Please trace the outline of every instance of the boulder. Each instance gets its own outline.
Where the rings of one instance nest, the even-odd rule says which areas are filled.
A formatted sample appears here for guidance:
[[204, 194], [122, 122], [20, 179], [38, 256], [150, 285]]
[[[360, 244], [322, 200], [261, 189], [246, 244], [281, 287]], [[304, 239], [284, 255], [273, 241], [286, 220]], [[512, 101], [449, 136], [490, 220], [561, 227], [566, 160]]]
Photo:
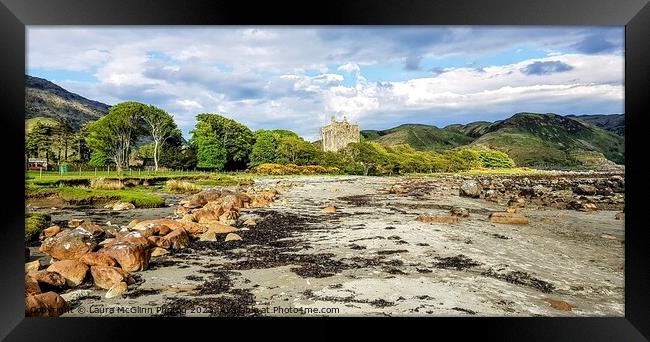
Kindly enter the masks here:
[[190, 213], [191, 211], [191, 209], [183, 206], [182, 205], [178, 205], [174, 212], [176, 214], [174, 215], [183, 216]]
[[220, 216], [219, 217], [219, 221], [222, 222], [229, 222], [235, 220], [240, 216], [239, 211], [238, 209], [230, 208], [232, 209], [228, 209]]
[[491, 223], [510, 224], [529, 224], [529, 219], [524, 216], [515, 213], [505, 212], [494, 212], [489, 215], [489, 219]]
[[241, 236], [235, 233], [230, 233], [226, 235], [225, 241], [237, 241], [242, 240]]
[[156, 257], [168, 254], [169, 252], [169, 251], [163, 248], [159, 247], [155, 247], [152, 249], [151, 256], [152, 257]]
[[127, 242], [132, 244], [141, 245], [147, 247], [151, 246], [150, 242], [141, 231], [132, 231], [126, 234], [125, 234], [117, 239], [118, 242]]
[[616, 220], [625, 220], [625, 214], [624, 212], [620, 212], [616, 214], [615, 217]]
[[[180, 221], [169, 219], [157, 219], [153, 220], [145, 220], [137, 224], [132, 228], [135, 230], [145, 230], [148, 228], [159, 226], [165, 226], [172, 230], [176, 229], [181, 228], [185, 229], [189, 234], [196, 235], [201, 234], [207, 229], [205, 225], [197, 223], [190, 222]], [[159, 227], [162, 232], [163, 227]]]
[[26, 263], [25, 264], [25, 272], [34, 272], [39, 270], [40, 266], [40, 261], [38, 260], [34, 260], [34, 261]]
[[114, 266], [112, 267], [119, 266], [115, 259], [108, 255], [100, 253], [94, 252], [90, 252], [92, 253], [87, 253], [82, 256], [79, 261], [89, 266]]
[[336, 212], [336, 207], [332, 206], [327, 206], [321, 210], [322, 212], [323, 213], [328, 214], [332, 214]]
[[60, 274], [56, 272], [45, 270], [40, 271], [27, 273], [27, 274], [43, 287], [51, 287], [60, 288], [66, 286], [66, 279]]
[[388, 191], [391, 194], [405, 194], [409, 192], [409, 189], [402, 185], [397, 184], [390, 187]]
[[84, 219], [72, 219], [68, 221], [68, 227], [73, 228], [75, 228], [81, 225], [84, 221]]
[[92, 292], [91, 290], [84, 289], [82, 290], [76, 290], [61, 294], [61, 296], [66, 302], [70, 302], [79, 300], [86, 297], [90, 296]]
[[25, 300], [25, 315], [28, 317], [57, 317], [64, 313], [67, 307], [65, 300], [58, 294], [50, 291], [45, 293], [28, 296]]
[[93, 278], [95, 286], [107, 290], [111, 288], [121, 282], [129, 283], [133, 283], [133, 280], [129, 273], [120, 268], [116, 267], [106, 266], [93, 266], [89, 269]]
[[118, 202], [113, 205], [112, 208], [113, 211], [119, 211], [135, 209], [135, 205], [129, 202]]
[[581, 195], [595, 195], [597, 192], [597, 188], [593, 186], [584, 184], [579, 184], [574, 190], [575, 193]]
[[246, 220], [242, 223], [245, 225], [251, 226], [255, 226], [256, 225], [256, 221], [254, 219], [250, 218]]
[[62, 232], [53, 237], [45, 239], [39, 249], [40, 251], [60, 260], [67, 259], [78, 259], [85, 254], [94, 250], [97, 246], [92, 234], [83, 228], [78, 227], [66, 232], [65, 234]]
[[450, 211], [450, 212], [452, 216], [463, 217], [470, 217], [469, 212], [467, 209], [459, 207], [452, 207]]
[[67, 285], [71, 287], [77, 286], [81, 284], [85, 278], [88, 271], [88, 266], [85, 264], [77, 260], [61, 260], [54, 263], [47, 268], [47, 271], [55, 272], [63, 276]]
[[422, 214], [417, 217], [416, 220], [424, 223], [433, 224], [456, 224], [459, 222], [459, 218], [456, 216], [450, 216], [430, 215]]
[[98, 252], [104, 254], [111, 256], [117, 261], [121, 268], [129, 272], [141, 271], [147, 269], [151, 254], [151, 250], [148, 245], [138, 244], [122, 241], [120, 241], [106, 246]]
[[571, 311], [573, 307], [572, 305], [564, 301], [547, 298], [544, 300], [549, 303], [551, 307], [557, 310], [564, 311]]
[[82, 229], [88, 232], [95, 238], [101, 237], [104, 233], [104, 229], [100, 226], [96, 224], [94, 224], [90, 222], [84, 222], [76, 229]]
[[105, 296], [105, 298], [113, 298], [119, 296], [120, 296], [128, 291], [128, 287], [126, 282], [119, 282], [110, 288], [107, 292]]
[[61, 230], [61, 228], [59, 226], [55, 225], [53, 226], [52, 226], [43, 230], [43, 236], [46, 237], [52, 237], [59, 233]]
[[41, 293], [41, 290], [39, 285], [37, 281], [30, 275], [25, 275], [25, 297]]
[[217, 236], [216, 232], [213, 230], [209, 230], [204, 233], [200, 235], [199, 236], [199, 241], [217, 241], [216, 235]]
[[226, 234], [235, 232], [239, 231], [237, 228], [217, 222], [213, 223], [207, 224], [207, 228], [206, 232], [213, 232], [216, 234]]
[[132, 228], [138, 223], [142, 221], [138, 219], [133, 219], [133, 220], [129, 222], [128, 227], [130, 228]]
[[160, 239], [158, 246], [166, 249], [170, 248], [175, 249], [179, 249], [186, 248], [189, 244], [189, 237], [186, 231], [182, 228], [178, 228], [169, 233]]
[[203, 223], [219, 221], [220, 216], [225, 212], [224, 208], [220, 206], [207, 206], [197, 210], [192, 213], [193, 218], [195, 222]]
[[478, 198], [480, 195], [482, 188], [480, 184], [477, 181], [473, 180], [464, 180], [460, 188], [459, 195], [465, 197]]

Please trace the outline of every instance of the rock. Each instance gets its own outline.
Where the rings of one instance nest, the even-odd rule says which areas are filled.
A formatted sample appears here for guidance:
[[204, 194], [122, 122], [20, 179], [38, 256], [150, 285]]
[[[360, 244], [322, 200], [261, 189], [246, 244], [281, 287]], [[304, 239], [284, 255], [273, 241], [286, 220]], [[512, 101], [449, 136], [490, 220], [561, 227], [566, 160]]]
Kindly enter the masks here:
[[90, 296], [92, 292], [91, 290], [76, 290], [62, 294], [61, 295], [62, 298], [67, 302], [71, 302], [79, 300], [86, 297]]
[[511, 213], [516, 213], [518, 210], [518, 208], [514, 207], [510, 207], [506, 209], [506, 212]]
[[120, 282], [115, 285], [109, 289], [105, 296], [105, 298], [113, 298], [119, 296], [120, 296], [128, 291], [128, 287], [126, 283], [127, 282]]
[[508, 207], [515, 208], [521, 208], [525, 207], [526, 201], [524, 198], [518, 196], [514, 196], [509, 200], [508, 204], [507, 202]]
[[228, 209], [220, 216], [219, 217], [219, 221], [223, 223], [224, 223], [235, 220], [240, 216], [238, 209], [231, 208], [233, 209]]
[[579, 184], [574, 190], [575, 193], [581, 195], [595, 195], [597, 192], [597, 188], [593, 186], [584, 184]]
[[333, 206], [328, 206], [322, 209], [322, 213], [331, 214], [335, 213], [336, 212], [336, 208]]
[[540, 197], [545, 195], [551, 192], [552, 189], [549, 188], [542, 185], [536, 185], [531, 188], [533, 193], [533, 196]]
[[30, 296], [25, 299], [25, 315], [28, 317], [57, 317], [64, 313], [67, 307], [65, 300], [58, 294], [52, 291], [44, 293]]
[[615, 236], [606, 234], [603, 234], [599, 237], [606, 239], [615, 240], [618, 238]]
[[79, 261], [89, 266], [114, 266], [112, 267], [119, 266], [115, 259], [108, 255], [100, 253], [94, 252], [90, 252], [92, 253], [87, 253], [82, 256]]
[[243, 208], [245, 203], [251, 203], [251, 198], [245, 194], [239, 193], [234, 193], [236, 194], [231, 194], [224, 196], [220, 199], [221, 206], [225, 209], [238, 209]]
[[117, 239], [118, 242], [125, 242], [137, 245], [141, 245], [146, 247], [150, 247], [151, 245], [150, 241], [144, 236], [143, 232], [139, 231], [132, 231], [126, 234], [125, 234]]
[[178, 228], [169, 233], [160, 239], [158, 246], [166, 249], [170, 248], [175, 249], [181, 249], [187, 247], [189, 244], [189, 237], [186, 231], [182, 228]]
[[541, 218], [541, 223], [546, 224], [554, 224], [557, 222], [553, 219], [549, 218], [543, 218], [542, 220]]
[[226, 235], [225, 241], [237, 241], [242, 240], [241, 236], [235, 233], [230, 233]]
[[129, 272], [141, 271], [147, 269], [151, 254], [151, 250], [148, 245], [136, 244], [123, 241], [120, 241], [106, 246], [98, 252], [108, 255], [112, 257], [117, 261], [121, 268]]
[[595, 204], [591, 203], [584, 203], [580, 209], [578, 210], [583, 211], [594, 211], [598, 210], [598, 208]]
[[216, 235], [217, 235], [215, 231], [211, 230], [209, 230], [199, 236], [199, 241], [215, 241], [217, 240]]
[[549, 303], [551, 307], [557, 310], [564, 311], [571, 311], [573, 307], [572, 305], [564, 301], [547, 298], [544, 300]]
[[181, 219], [181, 221], [192, 222], [196, 222], [196, 220], [195, 215], [187, 213], [189, 214], [184, 214]]
[[62, 232], [53, 237], [45, 239], [39, 249], [40, 251], [60, 260], [67, 259], [78, 259], [85, 254], [94, 250], [97, 246], [97, 245], [93, 238], [93, 235], [84, 229], [79, 227], [71, 230], [66, 233]]
[[51, 287], [60, 288], [66, 286], [66, 279], [61, 274], [51, 271], [43, 270], [41, 271], [28, 273], [28, 275], [44, 287]]
[[452, 216], [465, 217], [469, 217], [469, 212], [467, 209], [459, 207], [452, 207], [450, 211], [450, 212]]
[[193, 220], [200, 223], [205, 223], [219, 221], [220, 217], [225, 211], [224, 207], [218, 206], [210, 206], [206, 205], [207, 206], [198, 210], [192, 212]]
[[34, 261], [26, 263], [25, 264], [25, 272], [34, 272], [39, 270], [40, 266], [40, 261], [38, 260], [34, 260]]
[[88, 271], [88, 266], [85, 264], [77, 260], [61, 260], [54, 263], [47, 268], [47, 271], [54, 272], [58, 273], [64, 277], [67, 285], [71, 287], [77, 286], [81, 284], [85, 278]]
[[[181, 221], [174, 220], [168, 219], [157, 219], [153, 220], [145, 220], [137, 224], [132, 228], [135, 230], [145, 230], [149, 228], [160, 226], [165, 226], [170, 229], [173, 230], [180, 228], [185, 229], [189, 234], [196, 235], [201, 234], [207, 229], [206, 225], [197, 223]], [[163, 227], [159, 227], [162, 232]]]
[[256, 225], [256, 221], [254, 219], [250, 218], [246, 220], [242, 223], [245, 225], [250, 226], [254, 226]]
[[222, 223], [216, 222], [207, 225], [207, 228], [208, 227], [206, 232], [209, 231], [213, 232], [216, 234], [226, 234], [235, 232], [240, 231], [236, 228]]
[[391, 194], [404, 194], [408, 193], [409, 189], [401, 185], [392, 185], [388, 192]]
[[615, 217], [616, 220], [625, 220], [625, 214], [624, 212], [620, 212], [616, 214]]
[[41, 293], [41, 290], [39, 285], [37, 281], [30, 275], [25, 275], [25, 297]]
[[422, 214], [417, 217], [416, 220], [424, 223], [433, 224], [456, 224], [459, 222], [459, 218], [456, 216], [450, 216], [430, 215]]
[[174, 215], [183, 216], [190, 213], [191, 209], [183, 206], [182, 205], [178, 205], [174, 212], [176, 214]]
[[465, 197], [478, 198], [480, 195], [482, 189], [480, 184], [477, 181], [473, 180], [464, 180], [460, 188], [459, 195]]
[[81, 225], [84, 221], [84, 219], [72, 219], [68, 221], [68, 227], [73, 228], [75, 228]]
[[152, 257], [156, 257], [168, 254], [169, 252], [169, 251], [163, 248], [159, 247], [155, 247], [152, 249], [151, 256]]
[[138, 223], [142, 221], [138, 219], [133, 219], [133, 220], [129, 222], [128, 226], [129, 228], [133, 228]]
[[529, 219], [524, 216], [513, 213], [505, 212], [494, 212], [489, 215], [489, 219], [491, 223], [510, 224], [529, 224]]
[[103, 228], [100, 226], [96, 224], [94, 224], [90, 222], [84, 222], [76, 229], [82, 229], [86, 231], [91, 234], [94, 238], [100, 237], [105, 233]]
[[135, 208], [134, 204], [133, 204], [129, 202], [117, 202], [119, 203], [115, 203], [112, 207], [112, 210], [117, 211], [130, 210]]
[[55, 225], [53, 226], [52, 226], [43, 230], [43, 235], [46, 237], [52, 237], [59, 233], [61, 230], [61, 228], [59, 226]]
[[117, 267], [105, 266], [93, 266], [89, 269], [93, 278], [95, 286], [108, 290], [117, 284], [121, 282], [129, 283], [133, 283], [133, 279], [131, 278], [130, 274], [122, 269]]

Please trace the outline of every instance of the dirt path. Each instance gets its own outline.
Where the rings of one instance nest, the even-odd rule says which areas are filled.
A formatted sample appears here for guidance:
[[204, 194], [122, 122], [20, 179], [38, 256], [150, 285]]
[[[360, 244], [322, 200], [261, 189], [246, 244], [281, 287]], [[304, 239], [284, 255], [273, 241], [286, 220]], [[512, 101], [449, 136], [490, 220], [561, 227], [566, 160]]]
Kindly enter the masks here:
[[[269, 208], [247, 210], [236, 224], [255, 217], [257, 225], [240, 232], [243, 242], [193, 242], [189, 247], [174, 254], [152, 259], [149, 270], [136, 273], [138, 285], [123, 298], [106, 299], [90, 285], [67, 294], [68, 299], [77, 295], [80, 299], [70, 301], [74, 310], [63, 316], [236, 315], [402, 315], [569, 316], [622, 316], [624, 312], [624, 221], [615, 220], [615, 211], [586, 212], [541, 208], [525, 209], [519, 212], [531, 219], [528, 225], [491, 224], [487, 218], [488, 212], [505, 210], [505, 206], [483, 200], [459, 197], [456, 183], [443, 179], [426, 180], [417, 194], [391, 195], [384, 190], [406, 178], [352, 177], [291, 177], [305, 185], [291, 187]], [[448, 214], [450, 205], [469, 209], [470, 215], [454, 225], [421, 223], [414, 219], [421, 213]], [[571, 312], [552, 308], [547, 300], [561, 300], [573, 306]], [[320, 210], [328, 205], [337, 206], [336, 214], [324, 214]], [[258, 179], [258, 185], [273, 184], [281, 179]], [[137, 210], [122, 220], [138, 217]], [[150, 216], [152, 212], [143, 211], [141, 216]]]

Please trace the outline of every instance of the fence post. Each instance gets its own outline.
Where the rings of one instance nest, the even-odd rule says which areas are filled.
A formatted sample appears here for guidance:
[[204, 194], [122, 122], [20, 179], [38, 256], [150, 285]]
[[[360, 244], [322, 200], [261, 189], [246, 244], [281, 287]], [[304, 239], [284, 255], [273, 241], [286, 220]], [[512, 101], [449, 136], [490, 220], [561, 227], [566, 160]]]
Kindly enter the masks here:
[[95, 177], [97, 177], [97, 167], [95, 167]]

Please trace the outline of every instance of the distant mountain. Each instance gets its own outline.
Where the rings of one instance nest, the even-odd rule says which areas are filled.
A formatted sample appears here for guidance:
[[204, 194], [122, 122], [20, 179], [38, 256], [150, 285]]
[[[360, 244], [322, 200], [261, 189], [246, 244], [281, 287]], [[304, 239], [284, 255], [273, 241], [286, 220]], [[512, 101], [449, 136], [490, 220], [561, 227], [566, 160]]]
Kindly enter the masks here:
[[577, 116], [573, 115], [568, 115], [568, 116], [579, 120], [591, 124], [620, 136], [624, 136], [625, 132], [625, 114], [616, 114], [604, 115], [600, 115], [581, 115]]
[[74, 130], [77, 130], [86, 123], [97, 119], [108, 113], [109, 105], [99, 102], [87, 99], [77, 94], [72, 93], [53, 83], [44, 79], [26, 75], [26, 84], [25, 117], [28, 122], [28, 128], [31, 123], [40, 121], [48, 123], [57, 120], [66, 120]]
[[[490, 147], [508, 153], [518, 165], [526, 166], [594, 164], [607, 163], [605, 159], [620, 164], [624, 164], [624, 138], [599, 127], [582, 117], [564, 116], [555, 114], [519, 113], [507, 119], [494, 122], [483, 121], [466, 124], [454, 124], [442, 128], [426, 125], [403, 125], [384, 131], [369, 130], [361, 131], [362, 135], [368, 140], [389, 146], [406, 143], [419, 150], [443, 150], [465, 145]], [[607, 122], [606, 118], [598, 118], [598, 122]]]

